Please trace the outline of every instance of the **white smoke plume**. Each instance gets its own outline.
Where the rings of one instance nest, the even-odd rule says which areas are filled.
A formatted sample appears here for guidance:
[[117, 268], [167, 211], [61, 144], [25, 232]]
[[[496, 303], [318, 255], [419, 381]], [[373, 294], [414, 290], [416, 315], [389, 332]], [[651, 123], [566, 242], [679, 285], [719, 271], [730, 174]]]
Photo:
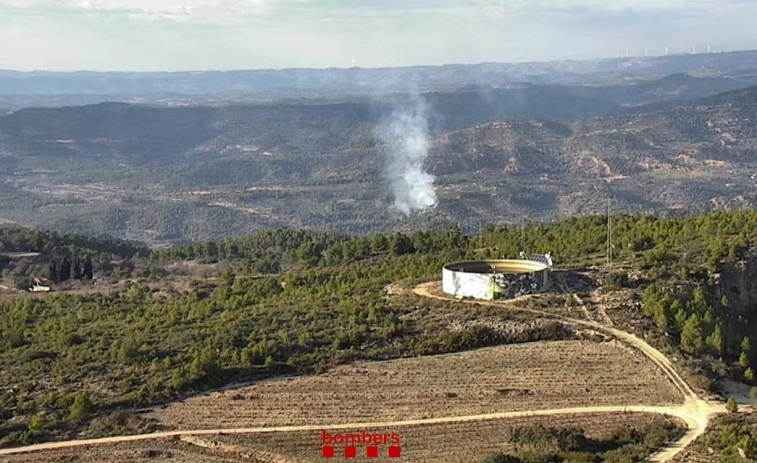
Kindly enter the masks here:
[[428, 153], [428, 121], [425, 101], [416, 98], [412, 105], [406, 108], [394, 111], [386, 122], [378, 129], [377, 134], [387, 147], [387, 166], [385, 174], [391, 186], [394, 196], [394, 205], [402, 214], [409, 215], [415, 211], [422, 211], [437, 204], [437, 197], [433, 188], [434, 176], [425, 171], [423, 165]]

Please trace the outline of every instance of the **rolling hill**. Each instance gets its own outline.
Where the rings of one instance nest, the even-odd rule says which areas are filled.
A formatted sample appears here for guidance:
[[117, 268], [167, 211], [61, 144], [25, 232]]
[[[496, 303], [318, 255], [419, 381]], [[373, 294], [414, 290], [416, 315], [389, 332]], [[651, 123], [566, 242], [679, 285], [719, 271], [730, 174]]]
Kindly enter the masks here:
[[[376, 101], [170, 107], [108, 103], [76, 107], [23, 109], [0, 118], [0, 220], [81, 233], [108, 233], [156, 245], [212, 238], [263, 228], [291, 225], [360, 233], [380, 230], [437, 227], [456, 222], [473, 231], [486, 222], [503, 222], [527, 217], [542, 219], [603, 211], [609, 201], [617, 211], [679, 213], [757, 205], [755, 193], [755, 106], [757, 87], [710, 94], [733, 86], [726, 80], [674, 76], [630, 86], [585, 87], [539, 86], [484, 91], [477, 89], [425, 94], [429, 126], [429, 153], [424, 165], [434, 177], [439, 206], [409, 219], [394, 210], [385, 172], [387, 149], [375, 131], [396, 110], [408, 105], [399, 95]], [[705, 98], [681, 101], [704, 92]], [[640, 104], [658, 98], [652, 105]]]

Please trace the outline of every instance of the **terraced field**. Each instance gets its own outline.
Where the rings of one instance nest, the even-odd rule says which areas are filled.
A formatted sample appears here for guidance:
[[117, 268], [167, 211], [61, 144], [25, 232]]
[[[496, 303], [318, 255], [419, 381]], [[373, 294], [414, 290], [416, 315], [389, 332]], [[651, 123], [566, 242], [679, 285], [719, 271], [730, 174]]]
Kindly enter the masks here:
[[683, 403], [683, 398], [658, 368], [644, 355], [616, 341], [598, 343], [591, 341], [559, 341], [510, 345], [446, 355], [357, 364], [339, 367], [323, 375], [278, 380], [193, 398], [153, 412], [152, 416], [169, 427], [181, 429], [206, 429], [261, 426], [279, 426], [408, 420], [481, 414], [496, 412], [610, 405], [660, 405]]
[[100, 463], [104, 462], [121, 463], [145, 463], [150, 462], [173, 463], [229, 463], [241, 461], [238, 457], [208, 450], [194, 445], [182, 442], [177, 439], [160, 439], [149, 441], [130, 443], [121, 443], [87, 447], [45, 451], [0, 457], [0, 461], [10, 463]]
[[[657, 415], [640, 413], [606, 414], [565, 415], [542, 417], [529, 417], [459, 423], [397, 427], [388, 427], [380, 432], [393, 432], [400, 435], [402, 460], [417, 463], [440, 463], [481, 462], [489, 455], [498, 451], [513, 450], [507, 442], [509, 430], [515, 427], [540, 423], [546, 426], [559, 427], [577, 427], [585, 430], [588, 437], [605, 438], [626, 427], [641, 428], [653, 422], [672, 422], [667, 418]], [[287, 433], [243, 435], [230, 435], [217, 437], [217, 441], [247, 449], [258, 449], [301, 462], [322, 462], [321, 453], [322, 444], [320, 432], [291, 432]], [[392, 463], [399, 460], [387, 458], [387, 450], [380, 446], [379, 458], [371, 461]], [[329, 461], [355, 461], [335, 452], [335, 458]], [[343, 432], [361, 432], [356, 429]], [[358, 445], [358, 452], [365, 451]]]
[[[321, 431], [294, 431], [256, 434], [189, 436], [54, 450], [47, 450], [3, 457], [2, 461], [9, 463], [54, 463], [64, 462], [91, 463], [107, 461], [137, 463], [159, 462], [172, 463], [228, 463], [245, 462], [276, 463], [313, 463], [322, 461]], [[605, 438], [626, 427], [641, 428], [650, 423], [675, 422], [670, 419], [656, 414], [634, 413], [612, 414], [611, 413], [525, 417], [482, 421], [394, 427], [388, 426], [374, 432], [393, 432], [399, 434], [402, 460], [420, 463], [456, 463], [482, 460], [491, 453], [510, 449], [507, 439], [509, 430], [514, 427], [541, 423], [546, 426], [563, 427], [573, 426], [585, 430], [588, 437]], [[378, 462], [395, 462], [399, 460], [387, 458], [386, 446], [380, 448], [379, 458], [370, 460]], [[342, 452], [335, 452], [335, 458], [328, 461], [356, 461], [344, 458]], [[357, 429], [346, 429], [342, 432], [361, 432]], [[361, 456], [365, 448], [357, 446]]]

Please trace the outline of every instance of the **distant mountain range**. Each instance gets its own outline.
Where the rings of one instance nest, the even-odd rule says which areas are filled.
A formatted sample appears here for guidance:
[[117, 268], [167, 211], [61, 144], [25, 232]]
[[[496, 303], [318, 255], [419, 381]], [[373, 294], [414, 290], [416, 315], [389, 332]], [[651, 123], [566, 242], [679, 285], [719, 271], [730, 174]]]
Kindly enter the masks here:
[[[39, 155], [106, 155], [130, 158], [152, 158], [228, 149], [248, 144], [279, 152], [311, 154], [331, 153], [341, 149], [346, 141], [354, 141], [353, 130], [362, 130], [362, 135], [372, 136], [369, 126], [377, 124], [396, 108], [404, 104], [404, 97], [389, 96], [379, 100], [360, 99], [342, 103], [290, 103], [169, 107], [115, 103], [56, 108], [28, 108], [0, 117], [0, 153]], [[598, 86], [528, 85], [507, 89], [467, 88], [448, 93], [430, 93], [423, 95], [433, 132], [452, 130], [489, 120], [532, 118], [559, 120], [636, 112], [645, 105], [657, 104], [656, 110], [661, 110], [675, 102], [708, 96], [743, 87], [743, 83], [724, 78], [694, 78], [684, 74], [676, 74], [659, 80], [624, 86]]]
[[368, 69], [305, 69], [145, 73], [123, 72], [77, 72], [73, 73], [0, 71], [0, 108], [15, 109], [30, 106], [80, 105], [108, 101], [143, 102], [178, 104], [221, 102], [261, 102], [285, 99], [297, 99], [363, 97], [405, 92], [411, 88], [420, 93], [455, 91], [467, 85], [490, 88], [505, 88], [525, 83], [544, 85], [622, 85], [657, 79], [673, 74], [687, 73], [697, 77], [723, 77], [748, 85], [757, 85], [757, 51], [592, 60], [505, 64], [501, 63]]
[[526, 84], [508, 88], [469, 87], [451, 92], [424, 93], [430, 125], [429, 154], [424, 166], [436, 177], [437, 208], [405, 218], [394, 209], [385, 171], [387, 148], [376, 135], [376, 126], [409, 101], [401, 95], [324, 101], [176, 106], [112, 103], [56, 108], [26, 108], [0, 117], [0, 223], [11, 222], [82, 233], [103, 233], [156, 245], [214, 238], [269, 227], [290, 226], [332, 229], [356, 233], [395, 229], [434, 228], [457, 222], [470, 231], [487, 222], [517, 221], [524, 216], [539, 220], [604, 211], [609, 200], [615, 211], [674, 214], [757, 206], [757, 125], [757, 87], [741, 88], [745, 82], [726, 77], [694, 77], [678, 74], [630, 85], [571, 86]]

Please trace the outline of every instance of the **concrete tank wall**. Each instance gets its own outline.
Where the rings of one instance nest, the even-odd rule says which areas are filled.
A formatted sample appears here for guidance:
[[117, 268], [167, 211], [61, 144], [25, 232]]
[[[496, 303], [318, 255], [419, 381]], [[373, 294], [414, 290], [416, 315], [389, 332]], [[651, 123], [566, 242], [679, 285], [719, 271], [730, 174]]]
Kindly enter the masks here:
[[443, 269], [442, 286], [443, 291], [458, 298], [469, 297], [478, 299], [489, 300], [497, 298], [511, 298], [539, 292], [546, 288], [549, 284], [549, 268], [542, 263], [529, 260], [494, 260], [490, 261], [461, 262], [445, 265]]
[[494, 274], [469, 273], [459, 272], [444, 268], [443, 271], [442, 288], [445, 293], [453, 295], [458, 298], [469, 297], [480, 299], [490, 300], [494, 299], [494, 291], [495, 285], [493, 280]]

